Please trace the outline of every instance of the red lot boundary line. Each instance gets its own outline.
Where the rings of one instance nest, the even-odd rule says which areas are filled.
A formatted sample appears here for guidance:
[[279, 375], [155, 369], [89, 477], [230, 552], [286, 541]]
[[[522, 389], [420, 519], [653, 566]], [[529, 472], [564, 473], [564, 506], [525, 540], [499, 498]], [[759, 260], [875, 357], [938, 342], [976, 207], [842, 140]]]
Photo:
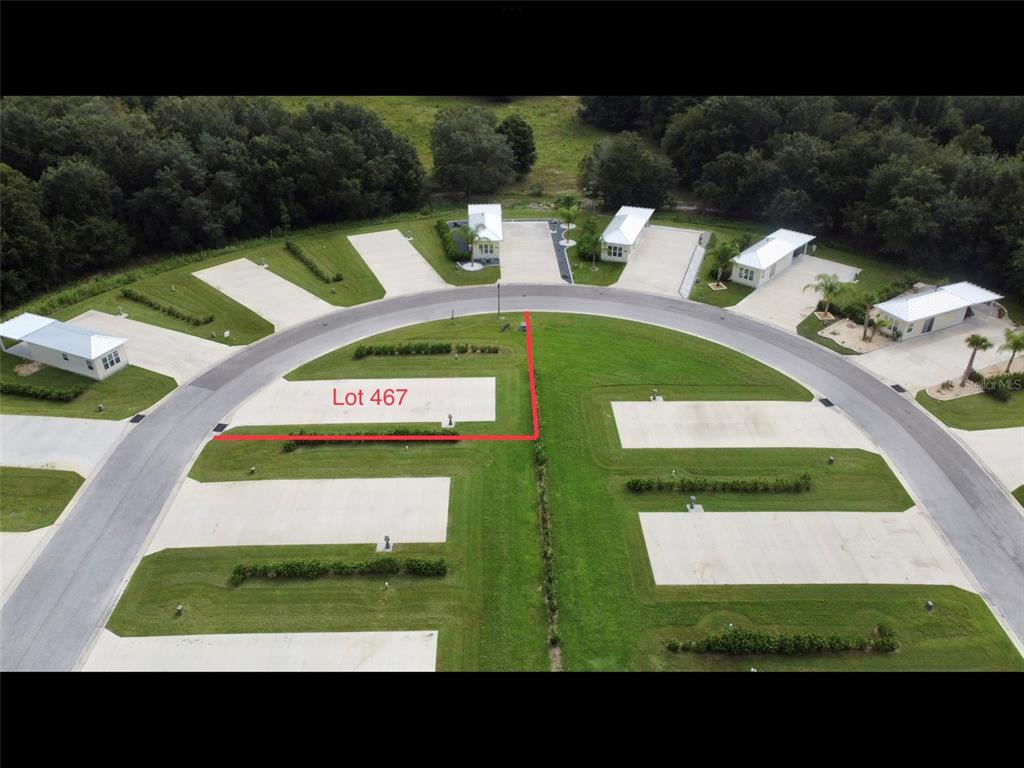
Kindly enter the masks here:
[[462, 441], [536, 441], [539, 437], [540, 433], [533, 353], [532, 328], [529, 312], [525, 312], [527, 357], [533, 430], [532, 434], [470, 435], [296, 435], [270, 434], [234, 435], [221, 434], [214, 436], [213, 440], [224, 441], [264, 441], [268, 440], [285, 441]]

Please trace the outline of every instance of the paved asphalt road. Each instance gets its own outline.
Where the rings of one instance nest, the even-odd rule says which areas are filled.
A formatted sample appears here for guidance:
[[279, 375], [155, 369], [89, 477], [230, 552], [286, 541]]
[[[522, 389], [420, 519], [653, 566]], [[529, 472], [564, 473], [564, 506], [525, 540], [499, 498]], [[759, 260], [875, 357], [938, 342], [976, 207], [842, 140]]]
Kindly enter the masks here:
[[[385, 300], [343, 310], [274, 335], [238, 353], [175, 392], [138, 425], [134, 425], [90, 484], [0, 611], [0, 668], [7, 670], [71, 670], [97, 628], [105, 624], [120, 585], [174, 487], [216, 423], [247, 396], [293, 368], [332, 349], [392, 328], [459, 315], [494, 312], [497, 304], [494, 285], [438, 291]], [[917, 406], [841, 356], [799, 337], [709, 305], [613, 289], [579, 286], [504, 285], [502, 310], [562, 311], [618, 317], [664, 326], [719, 342], [772, 365], [829, 399], [851, 417], [884, 451], [971, 571], [984, 596], [1021, 638], [1024, 631], [1024, 520], [1006, 493], [958, 442]]]

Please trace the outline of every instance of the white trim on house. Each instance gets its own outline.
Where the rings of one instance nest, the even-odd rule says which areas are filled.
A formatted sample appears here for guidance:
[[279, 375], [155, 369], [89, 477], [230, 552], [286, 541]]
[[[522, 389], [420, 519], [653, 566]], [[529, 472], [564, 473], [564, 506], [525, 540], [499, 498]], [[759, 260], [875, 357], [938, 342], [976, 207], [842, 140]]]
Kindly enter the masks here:
[[631, 252], [637, 247], [655, 209], [626, 206], [622, 206], [605, 229], [601, 236], [602, 251], [601, 260], [623, 262], [627, 261]]
[[874, 305], [875, 309], [892, 323], [892, 327], [882, 329], [883, 333], [896, 335], [902, 339], [940, 330], [956, 325], [964, 321], [973, 307], [990, 303], [1004, 297], [969, 282], [961, 282], [945, 286], [935, 286], [920, 292], [911, 292]]
[[103, 379], [128, 361], [124, 351], [125, 338], [103, 335], [84, 328], [29, 313], [24, 313], [0, 325], [0, 335], [20, 342], [6, 351], [14, 355], [96, 379]]

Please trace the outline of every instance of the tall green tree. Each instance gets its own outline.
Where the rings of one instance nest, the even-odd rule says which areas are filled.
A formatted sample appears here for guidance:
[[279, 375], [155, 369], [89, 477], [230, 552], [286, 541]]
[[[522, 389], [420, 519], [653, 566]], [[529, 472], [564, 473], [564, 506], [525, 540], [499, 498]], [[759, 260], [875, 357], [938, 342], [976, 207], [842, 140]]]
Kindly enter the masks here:
[[537, 158], [537, 152], [534, 137], [533, 128], [520, 116], [516, 114], [510, 114], [496, 128], [497, 132], [504, 137], [513, 151], [514, 159], [514, 166], [517, 179], [522, 179], [526, 177], [532, 168]]
[[512, 148], [503, 136], [497, 132], [493, 115], [484, 109], [473, 106], [443, 108], [438, 114], [431, 131], [431, 146], [434, 162], [434, 180], [442, 189], [461, 192], [467, 200], [473, 194], [493, 192], [515, 179], [515, 158]]
[[665, 158], [652, 152], [638, 134], [631, 132], [624, 132], [618, 135], [601, 140], [581, 163], [578, 180], [579, 186], [588, 196], [600, 198], [607, 206], [631, 205], [657, 208], [666, 205], [672, 177], [671, 167]]
[[1004, 343], [999, 347], [999, 351], [1007, 351], [1011, 352], [1011, 356], [1007, 364], [1006, 372], [1010, 373], [1016, 354], [1020, 352], [1024, 352], [1024, 332], [1016, 332], [1008, 327], [1004, 331]]
[[721, 283], [722, 275], [725, 269], [730, 266], [732, 259], [739, 255], [740, 251], [737, 241], [723, 241], [716, 243], [710, 250], [713, 265], [717, 268], [716, 283]]
[[597, 221], [591, 216], [585, 216], [576, 235], [577, 239], [577, 252], [581, 258], [589, 258], [592, 262], [592, 268], [596, 270], [596, 261], [601, 252], [600, 231]]
[[804, 286], [804, 291], [809, 290], [813, 290], [821, 295], [824, 302], [824, 308], [823, 312], [827, 315], [831, 304], [841, 291], [844, 285], [836, 275], [832, 274], [823, 273], [816, 275], [815, 282]]

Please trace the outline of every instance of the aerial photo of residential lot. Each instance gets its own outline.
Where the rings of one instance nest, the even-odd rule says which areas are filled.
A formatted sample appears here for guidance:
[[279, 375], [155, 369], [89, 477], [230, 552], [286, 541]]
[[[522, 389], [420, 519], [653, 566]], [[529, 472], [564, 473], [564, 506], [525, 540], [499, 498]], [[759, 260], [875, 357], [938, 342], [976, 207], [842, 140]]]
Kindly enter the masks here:
[[1024, 671], [1024, 96], [283, 96], [5, 96], [0, 104], [0, 666], [2, 671], [454, 672], [459, 671]]

